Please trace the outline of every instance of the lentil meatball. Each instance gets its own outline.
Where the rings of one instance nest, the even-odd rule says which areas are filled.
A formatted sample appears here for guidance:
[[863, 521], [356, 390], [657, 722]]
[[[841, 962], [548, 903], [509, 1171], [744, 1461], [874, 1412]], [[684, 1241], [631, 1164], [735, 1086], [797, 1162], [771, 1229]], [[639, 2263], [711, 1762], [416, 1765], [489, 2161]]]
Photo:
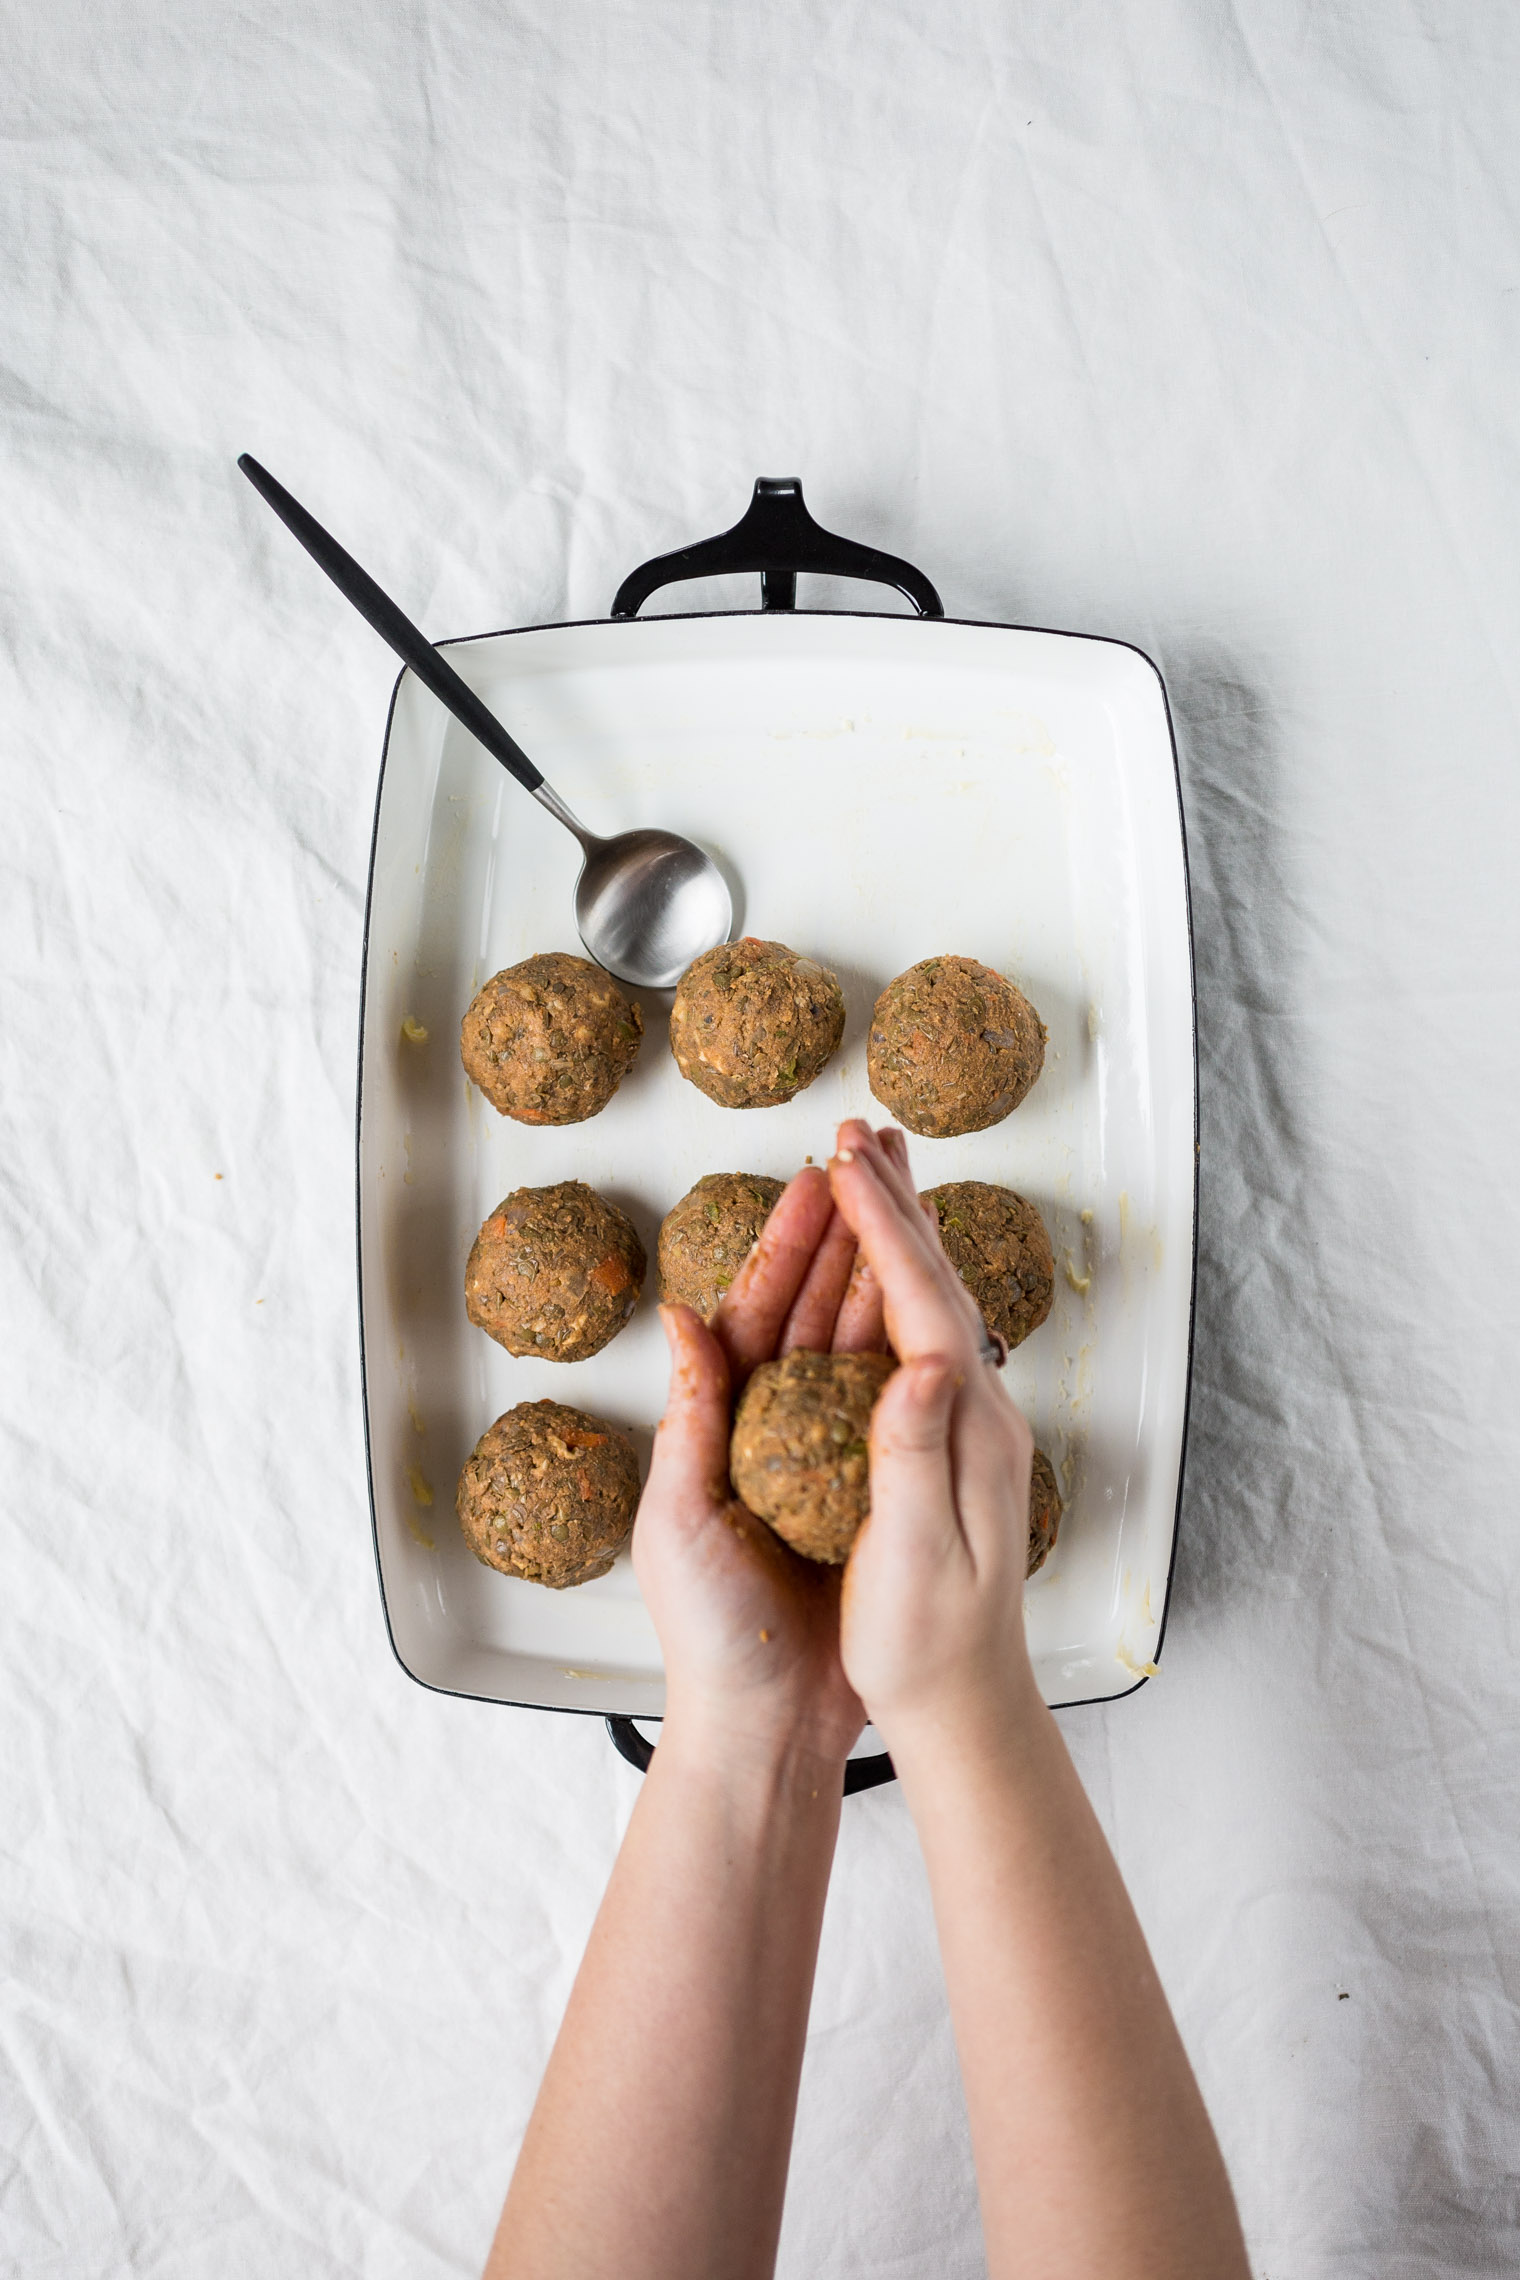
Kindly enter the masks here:
[[782, 1181], [759, 1174], [728, 1173], [704, 1176], [668, 1213], [659, 1232], [657, 1258], [661, 1299], [687, 1305], [709, 1319], [753, 1245], [783, 1189]]
[[815, 1080], [840, 1043], [845, 1017], [843, 995], [832, 971], [779, 943], [748, 937], [703, 954], [682, 974], [670, 1018], [671, 1049], [682, 1074], [720, 1106], [750, 1108], [784, 1104]]
[[1030, 1497], [1030, 1530], [1026, 1574], [1031, 1577], [1043, 1566], [1055, 1544], [1064, 1509], [1053, 1467], [1045, 1453], [1036, 1448], [1033, 1455]]
[[497, 1419], [477, 1443], [460, 1476], [455, 1507], [466, 1543], [479, 1560], [500, 1572], [561, 1589], [605, 1575], [631, 1528], [639, 1497], [638, 1463], [631, 1443], [607, 1423], [550, 1399], [520, 1404]]
[[477, 993], [461, 1023], [461, 1054], [466, 1073], [501, 1114], [530, 1125], [562, 1125], [586, 1120], [605, 1107], [638, 1053], [643, 1028], [641, 1008], [604, 969], [583, 958], [563, 953], [538, 954], [497, 973]]
[[572, 1179], [542, 1188], [522, 1188], [510, 1193], [481, 1226], [466, 1265], [465, 1294], [468, 1318], [513, 1354], [573, 1363], [596, 1354], [621, 1330], [635, 1309], [647, 1270], [641, 1239], [624, 1213], [583, 1183]]
[[945, 1183], [925, 1192], [922, 1200], [934, 1207], [944, 1249], [980, 1309], [987, 1327], [1013, 1348], [1046, 1320], [1054, 1299], [1054, 1260], [1048, 1235], [1037, 1207], [1014, 1191], [983, 1181]]
[[731, 1474], [741, 1501], [796, 1551], [818, 1563], [844, 1564], [869, 1509], [868, 1449], [871, 1413], [883, 1386], [897, 1365], [893, 1357], [876, 1353], [844, 1355], [797, 1350], [754, 1371], [739, 1403], [731, 1444]]
[[1023, 1100], [1042, 1070], [1047, 1033], [1035, 1009], [1010, 980], [972, 959], [955, 955], [924, 960], [891, 981], [875, 1003], [868, 1040], [868, 1078], [873, 1095], [913, 1134], [947, 1138], [983, 1129], [1000, 1122]]

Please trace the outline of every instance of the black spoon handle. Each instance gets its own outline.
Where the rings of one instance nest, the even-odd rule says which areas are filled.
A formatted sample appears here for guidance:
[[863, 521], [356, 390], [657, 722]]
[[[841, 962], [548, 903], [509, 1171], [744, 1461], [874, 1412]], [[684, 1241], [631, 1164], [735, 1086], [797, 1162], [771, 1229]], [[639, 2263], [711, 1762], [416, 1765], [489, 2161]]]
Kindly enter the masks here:
[[545, 782], [542, 774], [495, 717], [413, 623], [333, 537], [249, 454], [243, 453], [236, 462], [256, 490], [348, 600], [433, 694], [529, 792], [534, 792]]

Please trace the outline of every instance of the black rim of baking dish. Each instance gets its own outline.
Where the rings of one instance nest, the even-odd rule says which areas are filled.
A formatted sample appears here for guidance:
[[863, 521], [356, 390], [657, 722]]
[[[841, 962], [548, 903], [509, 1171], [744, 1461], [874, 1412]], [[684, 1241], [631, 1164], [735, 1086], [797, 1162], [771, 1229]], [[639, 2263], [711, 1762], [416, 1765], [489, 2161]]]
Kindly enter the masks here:
[[[1196, 970], [1189, 851], [1175, 728], [1164, 674], [1145, 650], [1118, 637], [1047, 627], [945, 618], [936, 589], [909, 563], [822, 530], [807, 513], [796, 478], [759, 478], [748, 512], [728, 532], [647, 562], [622, 581], [610, 617], [497, 629], [437, 643], [443, 650], [520, 634], [637, 623], [642, 602], [664, 585], [717, 574], [760, 573], [763, 613], [793, 613], [797, 571], [872, 580], [890, 585], [910, 599], [919, 618], [998, 631], [1025, 631], [1129, 650], [1151, 668], [1160, 689], [1171, 754], [1182, 860], [1188, 963], [1193, 1102], [1193, 1213], [1186, 1363], [1176, 1499], [1162, 1615], [1151, 1667], [1159, 1667], [1170, 1613], [1185, 1484], [1197, 1306], [1199, 1180], [1201, 1139]], [[619, 1755], [640, 1771], [647, 1770], [655, 1748], [638, 1726], [660, 1723], [656, 1714], [628, 1714], [480, 1696], [419, 1677], [399, 1651], [391, 1621], [380, 1549], [370, 1417], [365, 1327], [362, 1180], [363, 1060], [368, 989], [369, 943], [381, 810], [396, 706], [406, 670], [392, 685], [375, 798], [362, 939], [355, 1107], [355, 1232], [361, 1401], [372, 1546], [387, 1638], [397, 1664], [412, 1682], [437, 1694], [554, 1714], [602, 1718]], [[896, 1777], [889, 1754], [847, 1760], [843, 1792], [853, 1795]], [[1148, 1671], [1120, 1692], [1051, 1705], [1056, 1711], [1128, 1700], [1148, 1682]], [[758, 614], [741, 609], [660, 613], [661, 617], [717, 619]], [[819, 610], [799, 614], [848, 620], [896, 615], [879, 611]], [[777, 520], [780, 539], [796, 559], [776, 560]]]

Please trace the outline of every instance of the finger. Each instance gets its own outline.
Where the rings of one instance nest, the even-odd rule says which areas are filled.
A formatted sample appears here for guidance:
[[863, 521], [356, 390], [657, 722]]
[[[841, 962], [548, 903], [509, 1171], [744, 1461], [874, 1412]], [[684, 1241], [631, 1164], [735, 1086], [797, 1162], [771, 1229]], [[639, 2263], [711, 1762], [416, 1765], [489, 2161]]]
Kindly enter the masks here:
[[889, 1189], [905, 1203], [915, 1193], [909, 1168], [906, 1135], [893, 1125], [874, 1130], [863, 1118], [845, 1119], [838, 1129], [836, 1148], [868, 1153], [875, 1161]]
[[910, 1168], [906, 1136], [897, 1127], [884, 1127], [874, 1133], [862, 1120], [852, 1120], [840, 1127], [837, 1146], [866, 1155], [873, 1163], [887, 1192], [908, 1212], [917, 1209], [923, 1212], [937, 1239], [939, 1232], [938, 1214], [916, 1190]]
[[886, 1211], [901, 1213], [906, 1241], [932, 1266], [936, 1245], [929, 1240], [921, 1203], [910, 1182], [902, 1178], [900, 1168], [883, 1145], [882, 1139], [861, 1121], [841, 1125], [836, 1152], [828, 1167], [831, 1185], [838, 1205], [838, 1167], [855, 1164], [869, 1171]]
[[881, 1352], [887, 1348], [882, 1289], [863, 1253], [857, 1247], [848, 1286], [840, 1305], [832, 1342], [832, 1350], [838, 1353]]
[[738, 1388], [759, 1362], [774, 1355], [785, 1323], [833, 1215], [828, 1177], [820, 1167], [802, 1170], [786, 1187], [767, 1219], [757, 1243], [726, 1292], [713, 1319], [712, 1331], [727, 1356], [733, 1385]]
[[668, 1305], [658, 1309], [671, 1352], [672, 1371], [666, 1411], [655, 1437], [648, 1488], [665, 1491], [662, 1503], [707, 1508], [713, 1500], [726, 1505], [731, 1493], [728, 1478], [729, 1422], [729, 1368], [721, 1346], [693, 1310], [683, 1305]]
[[885, 1153], [897, 1163], [905, 1175], [909, 1175], [909, 1155], [906, 1135], [899, 1126], [878, 1127], [877, 1136]]
[[888, 1183], [905, 1204], [911, 1197], [916, 1199], [917, 1193], [911, 1170], [907, 1136], [899, 1127], [889, 1126], [879, 1129], [874, 1136], [884, 1159]]
[[[902, 1209], [920, 1237], [927, 1229], [927, 1239], [920, 1246], [947, 1289], [959, 1284], [959, 1276], [952, 1267], [947, 1274], [937, 1210], [927, 1197], [916, 1192], [910, 1172], [904, 1136], [893, 1127], [874, 1133], [863, 1124], [856, 1127], [857, 1135], [849, 1152], [869, 1162], [880, 1179], [884, 1192]], [[840, 1147], [845, 1147], [845, 1128], [841, 1126]]]
[[980, 1316], [916, 1200], [906, 1205], [886, 1182], [879, 1168], [880, 1150], [873, 1137], [871, 1146], [843, 1146], [828, 1168], [836, 1205], [851, 1227], [882, 1289], [886, 1329], [892, 1346], [904, 1361], [932, 1352], [945, 1353], [967, 1368], [978, 1361], [985, 1333]]
[[838, 1211], [834, 1209], [786, 1320], [777, 1349], [781, 1354], [800, 1349], [828, 1353], [833, 1341], [837, 1318], [850, 1278], [856, 1254], [855, 1236]]
[[895, 1537], [952, 1548], [961, 1537], [953, 1489], [951, 1419], [964, 1374], [951, 1357], [930, 1353], [902, 1366], [887, 1382], [873, 1410], [870, 1434], [870, 1516], [866, 1526]]
[[1021, 1584], [1027, 1567], [1030, 1485], [1033, 1437], [1029, 1424], [996, 1377], [984, 1364], [969, 1381], [955, 1409], [950, 1435], [951, 1461], [959, 1520], [978, 1576], [1008, 1575], [1013, 1583]]

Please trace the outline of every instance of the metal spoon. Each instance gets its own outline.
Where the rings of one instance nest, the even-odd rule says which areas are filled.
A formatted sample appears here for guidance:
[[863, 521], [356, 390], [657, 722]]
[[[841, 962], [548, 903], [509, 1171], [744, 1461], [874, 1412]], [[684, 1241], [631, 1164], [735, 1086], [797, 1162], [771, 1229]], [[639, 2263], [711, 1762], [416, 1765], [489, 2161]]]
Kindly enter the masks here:
[[349, 601], [440, 701], [579, 843], [584, 857], [575, 892], [576, 923], [590, 957], [621, 979], [646, 988], [671, 986], [694, 958], [728, 939], [733, 920], [730, 890], [713, 860], [691, 841], [667, 831], [645, 828], [602, 839], [583, 826], [497, 719], [420, 631], [360, 566], [258, 462], [245, 452], [237, 463], [254, 487]]

